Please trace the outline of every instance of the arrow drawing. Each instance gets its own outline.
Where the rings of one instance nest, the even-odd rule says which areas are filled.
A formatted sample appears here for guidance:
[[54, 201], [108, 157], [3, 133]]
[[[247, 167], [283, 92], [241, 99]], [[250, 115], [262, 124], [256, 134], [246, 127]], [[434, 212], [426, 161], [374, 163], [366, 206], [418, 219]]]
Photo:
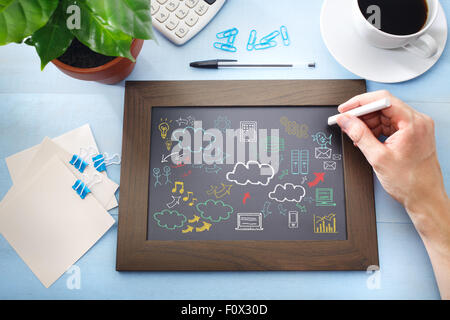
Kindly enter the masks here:
[[248, 191], [247, 194], [246, 192], [242, 200], [243, 204], [246, 204], [247, 199], [251, 198], [250, 194], [249, 193]]
[[325, 173], [318, 173], [314, 172], [313, 174], [316, 176], [315, 180], [311, 182], [308, 182], [308, 185], [310, 188], [317, 185], [320, 181], [324, 182], [324, 177]]
[[271, 202], [267, 201], [264, 204], [264, 206], [262, 210], [263, 216], [265, 217], [269, 215], [270, 214], [272, 214], [272, 210], [271, 212], [269, 209]]
[[209, 231], [211, 226], [213, 225], [209, 223], [208, 223], [204, 221], [203, 220], [203, 224], [200, 228], [198, 227], [196, 228], [196, 232], [202, 232], [206, 230], [208, 230]]
[[283, 204], [278, 204], [279, 213], [282, 215], [286, 215], [287, 209], [284, 209], [282, 205]]
[[182, 232], [183, 234], [191, 232], [193, 232], [194, 228], [192, 226], [188, 225], [187, 228], [182, 230]]
[[206, 192], [207, 196], [208, 195], [216, 194], [217, 186], [211, 185], [209, 190], [207, 191]]
[[175, 206], [179, 204], [181, 196], [175, 196], [171, 195], [172, 199], [173, 200], [169, 203], [165, 205], [169, 208], [169, 209], [174, 207]]
[[222, 183], [221, 182], [222, 187], [218, 192], [216, 186], [215, 193], [215, 197], [218, 199], [222, 198], [226, 195], [230, 195], [231, 193], [231, 191], [232, 185], [226, 185]]
[[222, 168], [218, 166], [216, 165], [218, 164], [215, 164], [211, 167], [205, 167], [205, 171], [208, 173], [215, 173], [217, 174]]
[[[167, 159], [173, 155], [177, 155], [180, 153], [173, 153], [168, 155], [166, 156], [165, 157], [163, 153], [161, 163], [169, 162], [168, 161]], [[177, 158], [179, 159], [179, 155]]]
[[194, 223], [199, 221], [200, 217], [196, 215], [193, 216], [195, 217], [189, 220], [188, 219], [188, 223]]

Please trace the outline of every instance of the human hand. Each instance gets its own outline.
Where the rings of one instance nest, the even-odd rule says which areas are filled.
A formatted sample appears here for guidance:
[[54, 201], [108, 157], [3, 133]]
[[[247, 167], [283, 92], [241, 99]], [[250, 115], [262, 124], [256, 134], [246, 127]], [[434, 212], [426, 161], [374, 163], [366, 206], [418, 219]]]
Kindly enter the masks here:
[[[430, 117], [418, 112], [386, 91], [377, 91], [356, 96], [337, 108], [341, 113], [383, 98], [389, 98], [392, 106], [386, 109], [358, 118], [353, 116], [343, 115], [338, 117], [338, 124], [365, 156], [373, 168], [381, 184], [390, 195], [404, 205], [419, 232], [424, 234], [434, 230], [432, 224], [437, 223], [430, 217], [425, 217], [422, 213], [430, 211], [428, 207], [438, 205], [448, 205], [448, 198], [446, 194], [442, 175], [437, 157], [434, 132], [434, 122]], [[377, 138], [382, 135], [388, 137], [383, 144]]]

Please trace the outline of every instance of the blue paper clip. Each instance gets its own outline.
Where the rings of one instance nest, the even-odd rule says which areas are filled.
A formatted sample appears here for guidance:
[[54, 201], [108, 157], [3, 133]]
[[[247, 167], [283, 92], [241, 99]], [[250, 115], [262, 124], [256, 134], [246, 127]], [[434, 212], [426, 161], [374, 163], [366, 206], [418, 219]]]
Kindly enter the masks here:
[[[94, 185], [102, 181], [102, 178], [100, 174], [95, 174], [93, 178], [89, 183], [85, 183], [80, 179], [78, 179], [72, 187], [73, 190], [79, 195], [81, 199], [85, 199], [87, 195], [91, 192], [90, 188]], [[87, 175], [83, 175], [84, 178]]]
[[250, 33], [247, 45], [247, 49], [248, 51], [252, 51], [253, 50], [256, 43], [257, 35], [257, 34], [256, 30], [252, 29]]
[[[114, 154], [112, 157], [108, 158], [108, 153], [103, 153], [105, 154], [99, 154], [93, 157], [92, 158], [93, 165], [95, 169], [99, 172], [101, 172], [106, 171], [106, 167], [112, 165], [116, 164], [118, 165], [121, 163], [119, 154]], [[116, 161], [111, 161], [115, 158], [119, 159]]]
[[215, 42], [214, 45], [215, 48], [225, 51], [231, 52], [235, 52], [238, 50], [233, 45], [226, 43]]
[[271, 42], [265, 42], [257, 44], [254, 46], [255, 50], [262, 50], [271, 48], [276, 46], [278, 44], [274, 41], [269, 41]]
[[285, 26], [281, 26], [280, 29], [282, 39], [285, 46], [289, 46], [290, 44], [290, 40], [287, 28]]
[[268, 43], [272, 41], [274, 39], [280, 35], [280, 32], [276, 30], [271, 33], [267, 35], [262, 38], [261, 37], [260, 43]]
[[218, 39], [229, 38], [234, 36], [235, 37], [239, 32], [240, 31], [236, 28], [231, 28], [233, 29], [230, 29], [217, 33], [216, 36]]

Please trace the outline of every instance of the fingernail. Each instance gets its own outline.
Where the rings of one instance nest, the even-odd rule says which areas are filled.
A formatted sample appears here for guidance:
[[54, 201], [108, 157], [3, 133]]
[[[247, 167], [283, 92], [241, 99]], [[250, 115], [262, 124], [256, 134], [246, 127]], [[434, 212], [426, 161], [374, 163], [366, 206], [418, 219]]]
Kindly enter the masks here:
[[352, 118], [345, 114], [342, 114], [344, 115], [340, 115], [337, 119], [337, 122], [341, 129], [345, 131], [346, 130], [350, 128], [352, 120]]

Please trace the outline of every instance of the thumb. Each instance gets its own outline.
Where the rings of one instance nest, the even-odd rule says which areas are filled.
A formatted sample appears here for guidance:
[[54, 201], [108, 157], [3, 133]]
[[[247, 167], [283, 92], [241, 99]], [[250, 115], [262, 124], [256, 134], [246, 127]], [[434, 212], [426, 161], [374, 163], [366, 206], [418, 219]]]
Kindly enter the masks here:
[[386, 147], [374, 136], [372, 132], [363, 121], [356, 117], [350, 115], [344, 114], [337, 117], [337, 123], [341, 128], [350, 138], [354, 143], [362, 152], [368, 161], [372, 166], [376, 165], [376, 161], [384, 154], [388, 151]]

